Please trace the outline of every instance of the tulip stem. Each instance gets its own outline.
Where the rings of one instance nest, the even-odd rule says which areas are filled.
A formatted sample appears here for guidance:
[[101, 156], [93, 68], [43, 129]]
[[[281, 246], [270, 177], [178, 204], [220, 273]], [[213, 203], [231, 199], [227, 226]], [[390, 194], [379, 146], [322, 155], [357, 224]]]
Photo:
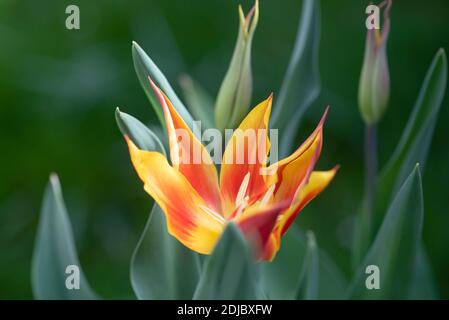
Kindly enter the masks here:
[[365, 130], [365, 196], [367, 215], [366, 214], [368, 230], [369, 235], [371, 232], [371, 222], [373, 219], [375, 200], [376, 194], [375, 189], [377, 169], [377, 132], [375, 124], [367, 124]]

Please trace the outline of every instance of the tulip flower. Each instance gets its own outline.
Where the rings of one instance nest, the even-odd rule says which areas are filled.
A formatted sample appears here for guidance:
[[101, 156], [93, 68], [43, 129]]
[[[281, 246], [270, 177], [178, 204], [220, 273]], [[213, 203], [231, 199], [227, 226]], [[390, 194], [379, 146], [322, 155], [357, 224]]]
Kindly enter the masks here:
[[[228, 143], [223, 155], [223, 161], [220, 168], [220, 179], [208, 152], [192, 132], [167, 97], [150, 79], [150, 81], [163, 109], [169, 141], [171, 164], [165, 156], [159, 152], [141, 150], [126, 136], [132, 163], [146, 190], [160, 206], [166, 216], [168, 232], [190, 249], [202, 254], [210, 254], [229, 221], [234, 222], [252, 245], [257, 259], [272, 260], [280, 247], [280, 240], [300, 211], [328, 185], [335, 175], [337, 168], [327, 171], [313, 171], [321, 151], [323, 136], [322, 129], [327, 110], [314, 132], [292, 155], [273, 164], [267, 165], [266, 158], [270, 145], [267, 131], [272, 102], [272, 95], [251, 110], [239, 127], [242, 131], [251, 130], [262, 132], [263, 137], [244, 145], [245, 161], [224, 161], [224, 159], [234, 159], [239, 140], [235, 131]], [[264, 152], [265, 158], [248, 161], [251, 153], [255, 154], [261, 150]], [[193, 154], [194, 150], [202, 152], [203, 160], [199, 163], [195, 163]], [[176, 130], [182, 130], [187, 133], [189, 139], [177, 139]], [[181, 153], [188, 155], [190, 161], [180, 161], [179, 157]]]

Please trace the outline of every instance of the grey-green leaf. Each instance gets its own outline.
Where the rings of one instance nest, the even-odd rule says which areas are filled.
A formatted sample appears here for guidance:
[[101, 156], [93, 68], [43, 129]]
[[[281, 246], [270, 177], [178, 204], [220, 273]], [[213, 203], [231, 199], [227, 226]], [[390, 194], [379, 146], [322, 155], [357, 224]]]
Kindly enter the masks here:
[[421, 244], [415, 257], [415, 260], [413, 274], [411, 284], [408, 295], [408, 299], [433, 300], [439, 299], [438, 291], [437, 287], [437, 283], [431, 267], [430, 262], [425, 249], [423, 245]]
[[292, 225], [287, 233], [282, 239], [281, 248], [272, 262], [261, 262], [261, 286], [269, 299], [296, 299], [298, 295], [301, 282], [301, 272], [307, 252], [307, 242], [305, 237], [299, 230], [296, 225]]
[[307, 300], [315, 300], [318, 298], [319, 280], [319, 256], [315, 238], [314, 234], [310, 230], [307, 234], [307, 251], [303, 267], [301, 283], [299, 295], [298, 299]]
[[[261, 266], [261, 275], [260, 279], [262, 288], [269, 299], [295, 299], [300, 298], [341, 299], [345, 292], [347, 284], [341, 272], [332, 260], [321, 250], [316, 246], [312, 246], [305, 234], [295, 225], [292, 225], [286, 235], [282, 238], [281, 247], [275, 258], [272, 262], [263, 262]], [[311, 293], [304, 296], [305, 292]]]
[[214, 250], [211, 256], [207, 258], [204, 264], [204, 268], [193, 299], [227, 300], [242, 299], [255, 299], [259, 297], [256, 286], [255, 279], [255, 266], [252, 262], [251, 255], [247, 242], [236, 225], [229, 223]]
[[279, 130], [279, 136], [281, 137], [280, 156], [286, 156], [295, 146], [295, 138], [298, 126], [304, 114], [315, 99], [317, 98], [320, 91], [320, 81], [318, 61], [320, 30], [320, 12], [318, 0], [304, 0], [303, 3], [300, 22], [296, 39], [292, 55], [277, 98], [274, 105], [271, 126]]
[[165, 93], [172, 103], [177, 112], [178, 112], [189, 127], [192, 128], [193, 124], [193, 119], [192, 117], [182, 102], [178, 97], [165, 76], [153, 61], [137, 43], [133, 41], [132, 48], [132, 52], [135, 70], [140, 83], [152, 105], [162, 126], [165, 126], [165, 122], [162, 109], [156, 96], [150, 84], [148, 77], [151, 77], [158, 87]]
[[117, 124], [120, 130], [123, 135], [127, 135], [134, 143], [137, 147], [143, 150], [153, 151], [157, 151], [166, 154], [163, 146], [156, 134], [155, 134], [147, 127], [136, 118], [126, 113], [122, 112], [117, 108], [115, 113], [116, 119]]
[[388, 204], [391, 200], [393, 193], [394, 195], [416, 163], [420, 163], [420, 169], [424, 170], [425, 165], [434, 130], [446, 88], [447, 80], [447, 58], [444, 50], [440, 49], [436, 54], [427, 73], [414, 107], [398, 145], [394, 153], [380, 177], [378, 184], [378, 193], [376, 215], [377, 226], [379, 225]]
[[[423, 199], [421, 177], [419, 167], [417, 164], [411, 173], [399, 190], [389, 208], [384, 220], [374, 241], [354, 277], [349, 292], [350, 298], [363, 299], [405, 299], [409, 297], [413, 276], [415, 261], [421, 244], [423, 217]], [[367, 289], [366, 281], [376, 283], [375, 274], [371, 274], [372, 278], [367, 279], [370, 274], [366, 274], [366, 268], [373, 265], [379, 268], [379, 289]]]
[[153, 300], [168, 299], [192, 299], [200, 274], [200, 264], [198, 255], [183, 245], [168, 233], [164, 214], [156, 203], [153, 208], [142, 235], [133, 254], [131, 262], [131, 283], [134, 291], [138, 299], [149, 299]]
[[214, 108], [213, 110], [214, 103], [212, 98], [206, 90], [197, 82], [188, 75], [182, 75], [179, 80], [183, 94], [183, 95], [192, 114], [194, 119], [201, 121], [202, 129], [214, 128]]
[[[33, 255], [32, 266], [32, 284], [33, 294], [36, 299], [52, 299], [65, 300], [80, 299], [84, 300], [91, 299], [96, 299], [96, 295], [92, 290], [81, 268], [76, 249], [69, 219], [64, 202], [58, 177], [54, 174], [51, 174], [44, 196]], [[77, 275], [79, 275], [79, 290], [77, 287]]]
[[334, 300], [343, 299], [348, 285], [347, 281], [345, 277], [342, 272], [333, 260], [321, 249], [319, 252], [319, 284], [318, 299], [323, 299], [327, 300], [332, 299]]

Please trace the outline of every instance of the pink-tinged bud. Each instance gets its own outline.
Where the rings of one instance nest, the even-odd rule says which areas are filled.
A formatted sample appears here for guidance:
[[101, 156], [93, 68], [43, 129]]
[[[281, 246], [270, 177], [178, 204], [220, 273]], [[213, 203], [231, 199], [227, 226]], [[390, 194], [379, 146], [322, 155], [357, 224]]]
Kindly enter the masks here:
[[388, 104], [390, 91], [390, 81], [387, 56], [386, 51], [387, 42], [390, 29], [390, 12], [392, 0], [385, 0], [379, 7], [384, 8], [383, 17], [383, 22], [382, 31], [376, 28], [368, 29], [367, 33], [363, 65], [359, 85], [358, 102], [360, 111], [365, 123], [370, 124], [377, 123], [381, 118]]

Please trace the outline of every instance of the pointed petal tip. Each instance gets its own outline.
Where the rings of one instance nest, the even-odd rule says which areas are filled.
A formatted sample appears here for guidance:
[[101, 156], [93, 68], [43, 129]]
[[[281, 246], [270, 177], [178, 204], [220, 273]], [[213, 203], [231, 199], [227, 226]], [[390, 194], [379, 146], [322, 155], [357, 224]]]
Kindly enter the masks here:
[[245, 20], [247, 27], [248, 27], [251, 20], [254, 15], [256, 10], [257, 0], [253, 6], [252, 6], [250, 10], [246, 16], [246, 22]]
[[150, 75], [148, 75], [148, 79], [153, 89], [156, 91], [156, 89], [159, 90], [159, 89], [155, 83], [152, 79]]
[[153, 90], [159, 100], [160, 103], [164, 110], [164, 113], [167, 107], [165, 99], [165, 95], [163, 92], [152, 79], [149, 75], [148, 78], [148, 79]]
[[325, 110], [322, 116], [318, 125], [318, 128], [321, 130], [327, 117], [330, 110], [330, 106], [328, 105]]

